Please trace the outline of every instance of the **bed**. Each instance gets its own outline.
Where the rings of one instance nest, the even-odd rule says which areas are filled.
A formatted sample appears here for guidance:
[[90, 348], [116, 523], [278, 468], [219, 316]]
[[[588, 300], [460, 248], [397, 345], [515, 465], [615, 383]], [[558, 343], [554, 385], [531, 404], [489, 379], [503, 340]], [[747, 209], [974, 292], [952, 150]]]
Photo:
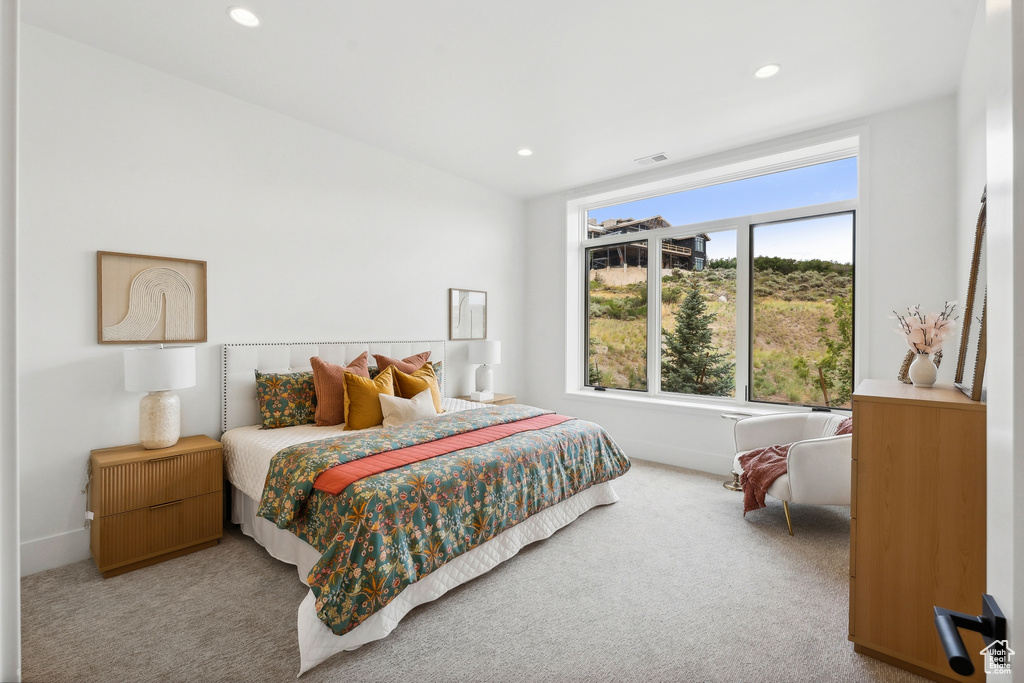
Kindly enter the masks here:
[[[628, 470], [629, 462], [601, 427], [528, 406], [489, 406], [448, 397], [447, 343], [441, 341], [294, 344], [224, 344], [222, 424], [226, 475], [231, 485], [231, 520], [277, 559], [296, 566], [300, 580], [311, 588], [297, 610], [301, 674], [332, 656], [387, 636], [410, 610], [494, 568], [528, 544], [548, 537], [590, 509], [618, 500], [610, 481]], [[285, 374], [309, 371], [312, 357], [345, 366], [365, 352], [395, 359], [410, 357], [429, 350], [443, 413], [412, 424], [347, 431], [342, 426], [295, 425], [273, 429], [262, 428], [256, 388], [256, 372]], [[398, 455], [421, 459], [336, 482], [337, 491], [321, 484], [348, 467], [359, 467]], [[425, 448], [437, 453], [416, 455]]]

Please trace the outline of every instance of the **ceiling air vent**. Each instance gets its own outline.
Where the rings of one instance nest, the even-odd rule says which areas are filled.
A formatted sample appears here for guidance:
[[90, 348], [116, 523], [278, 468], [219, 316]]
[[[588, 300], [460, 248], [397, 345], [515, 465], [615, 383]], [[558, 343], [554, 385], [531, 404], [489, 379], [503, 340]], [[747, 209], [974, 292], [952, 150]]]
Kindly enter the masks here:
[[635, 160], [639, 165], [644, 166], [664, 161], [669, 158], [663, 153], [656, 154], [640, 158]]

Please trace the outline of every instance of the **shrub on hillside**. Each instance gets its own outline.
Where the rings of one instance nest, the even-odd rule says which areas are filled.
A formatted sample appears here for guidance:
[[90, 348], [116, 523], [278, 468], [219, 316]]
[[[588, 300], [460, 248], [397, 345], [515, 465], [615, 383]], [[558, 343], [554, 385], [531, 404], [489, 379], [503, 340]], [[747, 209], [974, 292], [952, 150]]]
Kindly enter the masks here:
[[632, 297], [614, 298], [591, 295], [589, 308], [590, 318], [608, 318], [620, 320], [629, 320], [645, 318], [647, 314], [646, 291], [643, 297]]
[[680, 286], [664, 286], [661, 295], [663, 304], [676, 304], [682, 296], [683, 288]]

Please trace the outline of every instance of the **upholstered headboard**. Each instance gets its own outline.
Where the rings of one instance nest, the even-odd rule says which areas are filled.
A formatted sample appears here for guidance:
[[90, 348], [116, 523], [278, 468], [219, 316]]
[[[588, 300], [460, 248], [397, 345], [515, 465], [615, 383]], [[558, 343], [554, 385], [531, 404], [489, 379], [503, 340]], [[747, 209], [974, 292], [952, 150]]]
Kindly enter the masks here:
[[441, 394], [447, 396], [445, 377], [447, 373], [446, 342], [442, 340], [421, 341], [339, 342], [313, 343], [236, 343], [223, 345], [222, 368], [222, 430], [261, 423], [256, 397], [255, 369], [264, 372], [285, 372], [311, 370], [310, 357], [317, 356], [331, 363], [347, 364], [364, 352], [370, 352], [370, 365], [374, 364], [373, 353], [400, 359], [427, 350], [431, 352], [431, 362], [444, 361], [441, 379]]

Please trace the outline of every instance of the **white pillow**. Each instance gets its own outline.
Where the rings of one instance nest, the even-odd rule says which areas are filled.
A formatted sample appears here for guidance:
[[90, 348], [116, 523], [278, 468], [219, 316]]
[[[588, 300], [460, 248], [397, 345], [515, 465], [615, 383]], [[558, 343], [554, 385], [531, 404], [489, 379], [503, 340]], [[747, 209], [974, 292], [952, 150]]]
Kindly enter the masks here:
[[381, 394], [379, 395], [383, 416], [383, 423], [385, 427], [415, 422], [437, 415], [430, 389], [426, 389], [410, 399], [403, 398]]

